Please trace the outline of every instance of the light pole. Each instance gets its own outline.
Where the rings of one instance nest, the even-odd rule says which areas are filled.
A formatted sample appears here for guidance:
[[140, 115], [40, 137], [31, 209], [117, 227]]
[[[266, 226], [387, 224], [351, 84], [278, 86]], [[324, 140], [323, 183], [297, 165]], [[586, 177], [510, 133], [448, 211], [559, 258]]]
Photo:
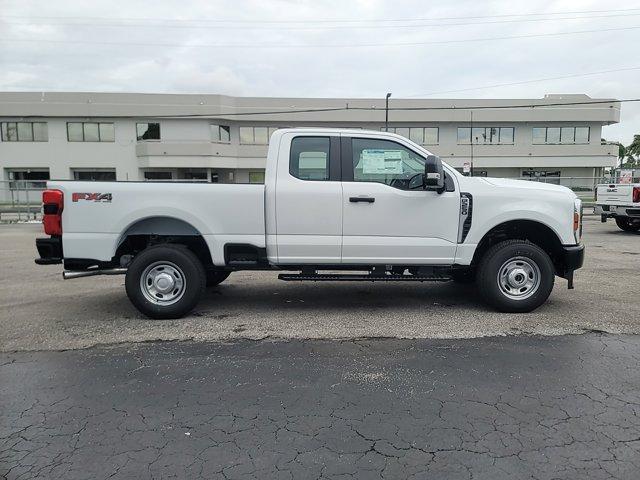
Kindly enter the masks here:
[[474, 160], [473, 153], [473, 110], [471, 110], [470, 113], [470, 154], [471, 152], [470, 159], [470, 167], [469, 176], [473, 177], [473, 164]]
[[386, 94], [385, 105], [385, 132], [388, 132], [388, 117], [389, 99], [393, 93], [390, 92]]

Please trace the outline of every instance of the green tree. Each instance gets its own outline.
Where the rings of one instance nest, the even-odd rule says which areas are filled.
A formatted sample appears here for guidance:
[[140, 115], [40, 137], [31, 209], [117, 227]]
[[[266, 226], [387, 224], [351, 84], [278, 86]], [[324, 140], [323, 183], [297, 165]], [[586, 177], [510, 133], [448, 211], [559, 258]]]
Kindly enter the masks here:
[[601, 144], [604, 145], [616, 145], [618, 148], [618, 162], [621, 166], [625, 163], [625, 159], [627, 156], [627, 147], [626, 147], [621, 143], [616, 141], [610, 142], [603, 138], [601, 138]]
[[635, 134], [632, 143], [626, 147], [626, 153], [627, 157], [636, 161], [640, 158], [640, 134]]

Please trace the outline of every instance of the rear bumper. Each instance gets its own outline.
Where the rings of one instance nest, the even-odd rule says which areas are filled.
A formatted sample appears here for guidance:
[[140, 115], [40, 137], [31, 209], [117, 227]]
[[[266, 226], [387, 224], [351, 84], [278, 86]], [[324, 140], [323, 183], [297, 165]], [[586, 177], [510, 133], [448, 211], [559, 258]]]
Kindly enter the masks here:
[[62, 241], [62, 237], [51, 237], [47, 238], [36, 238], [36, 247], [40, 258], [35, 258], [35, 263], [41, 265], [61, 264], [63, 258]]
[[594, 209], [594, 213], [604, 219], [609, 218], [614, 218], [618, 216], [640, 218], [640, 206], [616, 205], [596, 205]]

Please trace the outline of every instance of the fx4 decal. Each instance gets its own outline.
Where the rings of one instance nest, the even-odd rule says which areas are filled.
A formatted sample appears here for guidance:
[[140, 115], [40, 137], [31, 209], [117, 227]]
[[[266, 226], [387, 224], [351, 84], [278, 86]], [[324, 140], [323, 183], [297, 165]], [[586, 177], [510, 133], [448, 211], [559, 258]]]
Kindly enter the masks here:
[[81, 200], [96, 202], [105, 202], [110, 203], [112, 200], [112, 193], [81, 193], [74, 192], [72, 195], [72, 202], [77, 202]]

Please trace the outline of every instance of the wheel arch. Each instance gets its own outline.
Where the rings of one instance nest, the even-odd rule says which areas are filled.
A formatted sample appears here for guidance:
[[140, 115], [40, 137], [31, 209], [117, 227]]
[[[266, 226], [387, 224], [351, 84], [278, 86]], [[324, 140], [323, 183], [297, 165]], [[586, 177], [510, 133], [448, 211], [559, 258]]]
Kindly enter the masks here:
[[534, 220], [519, 219], [506, 221], [499, 224], [490, 229], [481, 239], [474, 253], [471, 265], [476, 267], [484, 255], [492, 246], [505, 240], [527, 240], [544, 250], [550, 257], [553, 263], [557, 273], [564, 272], [562, 241], [558, 235], [551, 227], [540, 221]]
[[129, 255], [133, 256], [149, 246], [165, 243], [184, 245], [196, 255], [205, 267], [213, 265], [212, 256], [206, 241], [200, 230], [190, 223], [182, 219], [165, 215], [155, 215], [138, 219], [127, 226], [119, 237], [113, 257], [113, 263], [119, 263], [122, 256]]

